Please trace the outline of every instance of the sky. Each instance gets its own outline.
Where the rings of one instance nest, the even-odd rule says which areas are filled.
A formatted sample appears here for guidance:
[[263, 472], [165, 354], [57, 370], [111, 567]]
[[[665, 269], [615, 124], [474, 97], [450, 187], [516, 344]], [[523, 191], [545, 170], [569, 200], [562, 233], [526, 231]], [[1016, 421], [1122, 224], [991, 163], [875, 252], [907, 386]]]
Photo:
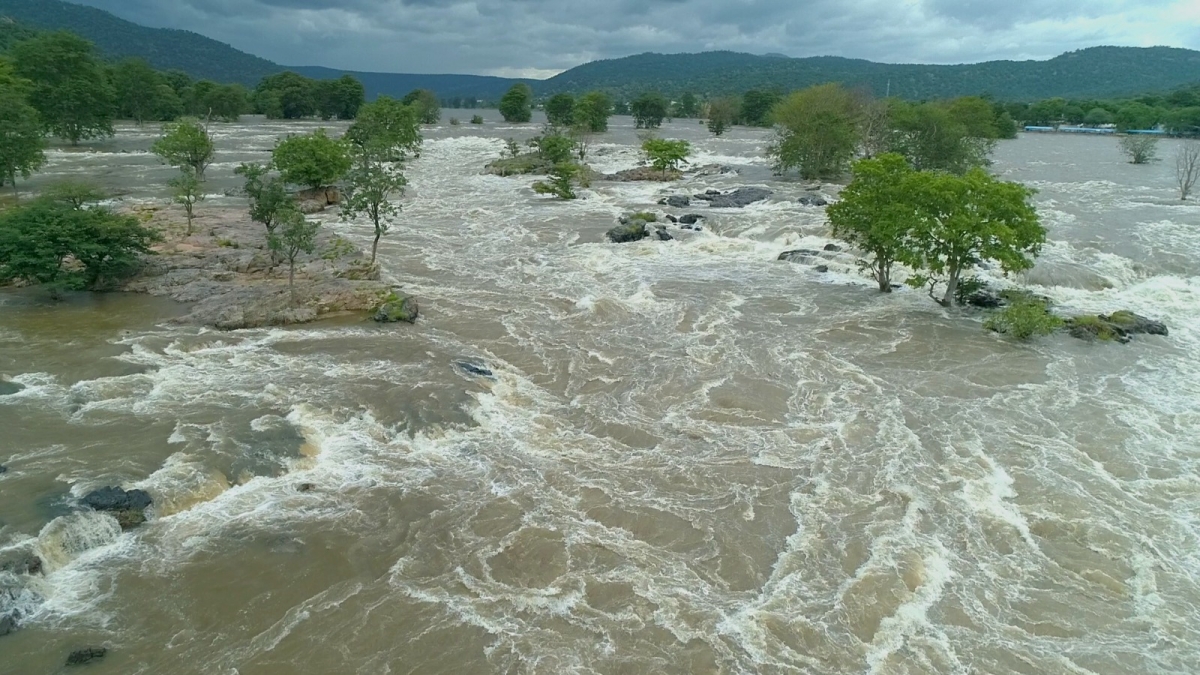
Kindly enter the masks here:
[[1076, 49], [1099, 45], [1200, 47], [1200, 0], [343, 0], [75, 0], [145, 25], [191, 30], [284, 65], [318, 65], [347, 70], [416, 73], [456, 73], [544, 78], [589, 61], [653, 51], [666, 53], [723, 50], [803, 56], [830, 55], [903, 63], [962, 63], [1001, 59], [1045, 59]]

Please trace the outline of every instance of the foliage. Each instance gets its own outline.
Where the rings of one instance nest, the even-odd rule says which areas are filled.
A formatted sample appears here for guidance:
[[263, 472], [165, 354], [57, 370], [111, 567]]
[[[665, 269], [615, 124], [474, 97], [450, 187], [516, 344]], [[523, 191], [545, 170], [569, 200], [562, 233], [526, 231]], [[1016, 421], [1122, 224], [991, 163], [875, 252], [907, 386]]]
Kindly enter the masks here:
[[400, 102], [415, 109], [419, 120], [422, 124], [437, 124], [441, 117], [441, 104], [435, 93], [427, 89], [419, 89], [408, 93]]
[[984, 322], [984, 327], [989, 330], [1008, 335], [1019, 340], [1026, 341], [1038, 336], [1049, 335], [1063, 327], [1064, 320], [1049, 312], [1046, 302], [1033, 298], [1023, 298], [1010, 303], [1005, 307], [992, 313]]
[[316, 81], [313, 85], [313, 97], [317, 115], [323, 120], [337, 119], [342, 120], [350, 120], [356, 118], [360, 109], [365, 104], [365, 89], [362, 83], [351, 75], [347, 74], [335, 80], [324, 80]]
[[1111, 112], [1104, 108], [1096, 107], [1086, 113], [1083, 122], [1086, 125], [1092, 127], [1099, 127], [1115, 123], [1115, 115]]
[[449, 120], [449, 124], [452, 126], [457, 126], [460, 124], [460, 120], [456, 117], [451, 117]]
[[149, 119], [162, 120], [164, 112], [177, 114], [179, 102], [172, 89], [169, 95], [165, 90], [160, 90], [159, 86], [165, 84], [165, 78], [153, 69], [143, 59], [126, 59], [111, 69], [111, 78], [116, 99], [118, 116], [141, 123]]
[[863, 159], [854, 164], [852, 181], [841, 194], [841, 199], [827, 210], [833, 236], [845, 240], [868, 255], [863, 265], [876, 281], [881, 292], [891, 292], [891, 273], [893, 265], [906, 257], [906, 248], [910, 245], [909, 232], [914, 220], [915, 209], [909, 198], [909, 183], [916, 173], [902, 156], [895, 154], [885, 154], [873, 159]]
[[471, 125], [480, 125], [484, 124], [484, 119], [481, 115], [475, 114], [470, 120]]
[[1137, 164], [1147, 164], [1152, 162], [1156, 159], [1158, 144], [1158, 139], [1150, 135], [1127, 135], [1119, 138], [1119, 145], [1121, 152], [1129, 158], [1130, 163]]
[[613, 105], [611, 99], [605, 92], [593, 91], [583, 95], [574, 105], [574, 124], [578, 127], [586, 128], [589, 132], [598, 133], [607, 131], [609, 118], [613, 113]]
[[776, 138], [768, 150], [778, 174], [798, 168], [803, 178], [834, 178], [843, 174], [856, 149], [859, 139], [859, 119], [860, 109], [855, 98], [839, 84], [827, 84], [796, 92], [775, 106], [771, 114], [777, 126]]
[[15, 194], [17, 188], [16, 181], [18, 176], [27, 179], [45, 163], [45, 142], [44, 133], [37, 111], [26, 103], [17, 85], [5, 83], [4, 75], [0, 72], [0, 187], [6, 183], [12, 186]]
[[80, 37], [64, 32], [40, 34], [32, 39], [16, 44], [11, 51], [17, 75], [33, 83], [28, 102], [37, 110], [48, 130], [75, 145], [82, 140], [113, 135], [114, 95], [103, 70], [93, 54], [92, 45]]
[[528, 123], [532, 118], [532, 90], [527, 84], [517, 83], [504, 94], [499, 103], [499, 110], [504, 120], [510, 123]]
[[651, 129], [660, 127], [669, 112], [667, 100], [659, 92], [646, 92], [630, 103], [630, 111], [635, 121], [637, 128]]
[[989, 105], [976, 109], [959, 106], [957, 101], [946, 104], [931, 103], [912, 105], [897, 101], [891, 106], [893, 132], [890, 137], [889, 150], [905, 156], [917, 170], [940, 170], [961, 174], [974, 167], [985, 166], [989, 163], [988, 158], [994, 148], [997, 132], [994, 121], [995, 116]]
[[691, 145], [685, 140], [671, 140], [650, 138], [643, 142], [642, 147], [643, 153], [654, 169], [661, 171], [665, 174], [669, 171], [677, 171], [680, 164], [686, 162], [687, 157], [691, 154]]
[[695, 94], [689, 91], [684, 93], [676, 103], [673, 116], [679, 118], [696, 118], [700, 113], [700, 103]]
[[749, 126], [767, 127], [772, 125], [771, 111], [783, 98], [777, 91], [749, 90], [743, 94], [740, 110], [740, 120], [742, 124]]
[[571, 94], [560, 93], [550, 98], [545, 105], [545, 111], [549, 124], [554, 127], [564, 128], [572, 125], [574, 121], [575, 98]]
[[658, 215], [653, 212], [633, 212], [628, 217], [630, 221], [639, 220], [649, 223], [655, 223], [658, 219]]
[[1188, 198], [1200, 177], [1200, 143], [1193, 141], [1185, 141], [1178, 147], [1176, 155], [1176, 182], [1179, 189], [1181, 201]]
[[548, 174], [549, 180], [535, 182], [532, 187], [536, 193], [553, 195], [563, 200], [572, 200], [577, 198], [574, 188], [579, 179], [581, 172], [581, 167], [569, 161], [565, 161], [554, 165]]
[[726, 97], [713, 100], [709, 103], [708, 110], [707, 128], [713, 134], [719, 137], [733, 125], [735, 120], [739, 117], [739, 104], [736, 98]]
[[351, 167], [351, 159], [346, 143], [329, 137], [324, 129], [319, 129], [309, 134], [297, 136], [293, 135], [277, 144], [272, 154], [272, 164], [279, 172], [286, 183], [305, 186], [314, 189], [331, 185], [346, 175]]
[[167, 164], [181, 168], [187, 167], [193, 171], [197, 179], [203, 181], [206, 169], [211, 163], [215, 154], [215, 146], [212, 136], [204, 126], [194, 119], [187, 119], [176, 123], [164, 126], [163, 134], [152, 146], [152, 152], [160, 157]]
[[46, 285], [55, 296], [63, 290], [98, 289], [130, 275], [137, 270], [141, 255], [150, 253], [150, 246], [159, 239], [157, 233], [141, 225], [134, 217], [118, 215], [104, 208], [76, 209], [60, 202], [37, 200], [29, 205], [10, 209], [0, 214], [0, 282], [18, 280]]
[[547, 133], [530, 141], [537, 151], [540, 158], [547, 163], [555, 165], [570, 162], [576, 142], [569, 137], [556, 133]]
[[505, 152], [513, 159], [517, 158], [520, 154], [520, 146], [514, 138], [509, 138], [505, 140]]
[[279, 226], [277, 234], [271, 236], [268, 243], [272, 253], [288, 263], [289, 274], [288, 278], [289, 292], [293, 305], [295, 302], [295, 288], [294, 281], [296, 261], [301, 253], [311, 254], [315, 251], [316, 237], [320, 224], [315, 221], [308, 221], [294, 205], [290, 204], [279, 213]]
[[371, 256], [372, 265], [376, 261], [378, 245], [381, 237], [388, 232], [391, 219], [399, 213], [401, 207], [390, 200], [402, 194], [407, 181], [402, 173], [383, 164], [363, 159], [358, 162], [348, 175], [341, 206], [343, 219], [350, 220], [364, 214], [374, 226], [374, 237]]
[[235, 170], [235, 174], [245, 177], [245, 190], [250, 204], [249, 213], [252, 220], [265, 226], [268, 244], [272, 240], [280, 219], [280, 214], [289, 208], [294, 209], [293, 199], [287, 192], [283, 181], [280, 177], [272, 175], [268, 166], [253, 164], [243, 164]]
[[201, 180], [192, 167], [184, 165], [179, 176], [169, 181], [173, 199], [176, 203], [183, 207], [186, 217], [186, 236], [191, 236], [193, 231], [194, 209], [196, 204], [205, 199]]
[[316, 81], [290, 71], [264, 77], [255, 89], [254, 96], [256, 110], [271, 119], [299, 119], [312, 116], [317, 112], [317, 106], [315, 93]]
[[365, 105], [359, 110], [357, 119], [346, 133], [346, 139], [361, 152], [366, 152], [383, 161], [404, 161], [410, 155], [418, 155], [422, 142], [418, 110], [386, 96], [381, 96], [375, 101]]
[[84, 181], [64, 180], [56, 183], [43, 192], [40, 198], [46, 202], [59, 204], [72, 209], [81, 210], [90, 204], [94, 204], [104, 199], [106, 195], [96, 186], [92, 183]]

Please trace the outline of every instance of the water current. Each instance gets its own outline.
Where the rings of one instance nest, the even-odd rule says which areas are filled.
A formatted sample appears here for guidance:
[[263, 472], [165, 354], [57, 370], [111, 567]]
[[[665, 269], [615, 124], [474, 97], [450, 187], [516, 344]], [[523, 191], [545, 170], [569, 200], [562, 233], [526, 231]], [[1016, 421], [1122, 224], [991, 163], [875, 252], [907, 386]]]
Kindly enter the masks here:
[[[1172, 333], [1121, 346], [1054, 336], [1024, 346], [983, 331], [979, 313], [944, 310], [915, 290], [878, 295], [848, 257], [833, 257], [829, 272], [774, 260], [783, 250], [829, 244], [822, 210], [797, 204], [808, 185], [772, 176], [762, 153], [766, 132], [739, 129], [717, 140], [692, 120], [667, 124], [661, 135], [692, 140], [700, 164], [721, 163], [741, 171], [676, 184], [599, 183], [568, 204], [535, 196], [524, 179], [482, 175], [509, 136], [528, 138], [537, 126], [507, 126], [489, 112], [487, 125], [430, 128], [421, 158], [410, 164], [401, 220], [380, 247], [383, 275], [421, 299], [422, 321], [399, 328], [356, 321], [226, 333], [169, 325], [175, 304], [138, 296], [78, 296], [56, 305], [29, 290], [0, 292], [0, 369], [26, 388], [0, 401], [0, 550], [36, 550], [45, 561], [45, 577], [0, 576], [0, 599], [29, 614], [21, 630], [0, 639], [0, 674], [56, 673], [70, 649], [103, 644], [111, 653], [88, 669], [97, 675], [502, 674], [1065, 673], [1195, 673], [1200, 658], [1200, 204], [1176, 199], [1170, 160], [1146, 167], [1125, 164], [1113, 139], [1032, 135], [999, 145], [994, 170], [1033, 186], [1051, 241], [1037, 267], [1021, 280], [1069, 311], [1104, 312], [1125, 308], [1168, 322]], [[133, 202], [161, 197], [169, 172], [145, 152], [156, 130], [127, 127], [115, 139], [80, 152], [57, 150], [35, 187], [66, 175], [94, 177]], [[624, 211], [652, 208], [660, 196], [763, 185], [776, 193], [767, 203], [709, 212], [703, 233], [676, 231], [677, 241], [608, 245], [602, 235]], [[275, 137], [301, 127], [253, 121], [220, 128], [209, 204], [238, 203], [222, 195], [237, 163], [263, 156]], [[147, 489], [156, 498], [151, 523], [124, 534], [107, 515], [71, 513], [74, 497], [111, 484]], [[594, 167], [612, 171], [637, 164], [637, 135], [625, 117], [592, 148]], [[326, 225], [358, 243], [369, 243], [369, 227], [328, 214]], [[481, 378], [463, 363], [487, 367], [495, 376]]]

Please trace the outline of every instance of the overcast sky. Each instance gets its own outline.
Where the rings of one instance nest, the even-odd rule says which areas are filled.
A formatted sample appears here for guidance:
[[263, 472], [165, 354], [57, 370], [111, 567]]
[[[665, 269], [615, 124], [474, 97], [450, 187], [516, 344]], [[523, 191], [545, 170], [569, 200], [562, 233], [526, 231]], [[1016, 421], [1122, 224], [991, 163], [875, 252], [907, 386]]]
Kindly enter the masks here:
[[192, 30], [285, 65], [317, 65], [361, 71], [487, 74], [509, 76], [546, 77], [588, 61], [646, 52], [691, 52], [723, 49], [794, 56], [834, 55], [892, 62], [955, 63], [1002, 59], [1044, 59], [1072, 49], [1101, 45], [1200, 47], [1200, 0], [452, 0], [73, 0], [101, 8], [141, 24]]

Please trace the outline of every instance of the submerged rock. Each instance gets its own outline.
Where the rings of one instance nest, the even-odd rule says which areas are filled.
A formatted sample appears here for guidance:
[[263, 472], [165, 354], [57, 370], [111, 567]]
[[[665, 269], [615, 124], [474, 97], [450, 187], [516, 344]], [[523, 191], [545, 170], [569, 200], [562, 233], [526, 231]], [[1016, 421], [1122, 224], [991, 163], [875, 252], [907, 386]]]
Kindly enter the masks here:
[[998, 293], [988, 288], [983, 288], [968, 295], [963, 298], [965, 304], [977, 307], [989, 309], [999, 308], [1007, 304], [1002, 296]]
[[826, 265], [819, 265], [815, 267], [815, 271], [819, 273], [825, 273], [829, 272], [829, 267]]
[[1117, 326], [1129, 334], [1145, 334], [1165, 336], [1169, 334], [1168, 328], [1163, 322], [1151, 319], [1127, 310], [1122, 310], [1107, 316], [1099, 317]]
[[1, 465], [0, 466], [0, 475], [7, 473], [8, 469], [7, 466]]
[[667, 220], [672, 223], [677, 223], [680, 221], [679, 220], [676, 216], [668, 214], [666, 217]]
[[25, 388], [23, 384], [6, 380], [0, 380], [0, 396], [16, 394]]
[[679, 218], [678, 222], [682, 224], [689, 225], [693, 225], [697, 223], [701, 220], [705, 219], [705, 216], [698, 214], [688, 214]]
[[453, 365], [470, 376], [494, 379], [494, 372], [485, 366], [467, 361], [458, 361]]
[[1168, 328], [1163, 322], [1151, 319], [1127, 310], [1122, 310], [1109, 315], [1085, 315], [1070, 318], [1065, 322], [1070, 336], [1089, 341], [1115, 341], [1123, 344], [1131, 341], [1131, 335], [1146, 334], [1165, 336], [1169, 334]]
[[655, 231], [656, 237], [661, 241], [670, 241], [675, 238], [666, 231], [665, 227], [660, 227]]
[[66, 666], [74, 666], [83, 665], [95, 660], [103, 658], [107, 653], [107, 648], [101, 647], [88, 647], [71, 652], [66, 661]]
[[839, 252], [843, 251], [843, 247], [839, 246], [840, 245], [830, 243], [830, 244], [825, 245], [823, 250], [827, 252]]
[[44, 564], [41, 558], [32, 553], [22, 553], [0, 563], [0, 571], [8, 572], [18, 575], [28, 575], [32, 576], [42, 574], [44, 570]]
[[684, 208], [690, 206], [691, 200], [688, 196], [670, 196], [659, 201], [659, 205], [664, 205], [676, 208]]
[[8, 635], [16, 631], [18, 627], [15, 619], [9, 615], [0, 615], [0, 637]]
[[647, 237], [648, 233], [646, 227], [646, 222], [641, 220], [634, 220], [626, 224], [623, 224], [611, 229], [606, 233], [606, 237], [613, 243], [625, 243], [639, 241]]
[[601, 180], [621, 182], [636, 182], [640, 181], [661, 182], [668, 182], [680, 179], [682, 175], [681, 171], [673, 170], [661, 171], [648, 166], [644, 166], [615, 172], [617, 173], [599, 176]]
[[710, 189], [703, 193], [693, 195], [694, 199], [706, 201], [710, 201], [715, 198], [721, 196], [722, 193], [718, 190]]
[[802, 205], [808, 206], [821, 207], [827, 206], [828, 202], [821, 196], [806, 196], [799, 198], [798, 202]]
[[130, 530], [146, 521], [145, 510], [152, 505], [152, 497], [143, 490], [137, 489], [127, 491], [118, 487], [105, 487], [87, 494], [80, 503], [94, 510], [113, 514], [123, 530]]
[[712, 208], [742, 208], [756, 202], [765, 200], [773, 194], [770, 190], [754, 187], [745, 187], [736, 189], [732, 192], [712, 197], [709, 201]]
[[382, 323], [393, 323], [398, 322], [415, 323], [419, 315], [419, 307], [417, 301], [414, 297], [406, 295], [399, 295], [393, 292], [384, 301], [382, 305], [378, 308], [373, 317], [374, 321]]
[[821, 252], [809, 249], [798, 249], [796, 250], [786, 251], [780, 254], [777, 260], [790, 262], [811, 264], [819, 261]]

